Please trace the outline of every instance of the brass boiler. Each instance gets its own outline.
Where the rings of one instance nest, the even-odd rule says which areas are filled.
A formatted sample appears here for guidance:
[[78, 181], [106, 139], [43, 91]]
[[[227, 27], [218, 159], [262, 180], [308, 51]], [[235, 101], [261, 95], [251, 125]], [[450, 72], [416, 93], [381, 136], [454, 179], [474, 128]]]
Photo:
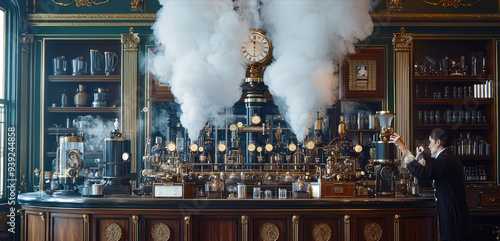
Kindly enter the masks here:
[[104, 151], [105, 159], [105, 171], [103, 177], [106, 181], [104, 189], [104, 194], [130, 194], [130, 190], [131, 168], [130, 160], [131, 156], [131, 141], [122, 136], [122, 133], [117, 130], [110, 133], [110, 138], [105, 138], [105, 147]]
[[83, 152], [84, 146], [83, 137], [77, 136], [61, 136], [60, 139], [60, 146], [57, 153], [58, 167], [58, 177], [62, 178], [73, 177], [77, 177], [79, 173], [83, 166]]
[[57, 163], [57, 171], [56, 171], [59, 182], [63, 187], [63, 190], [58, 190], [53, 193], [54, 196], [76, 196], [80, 194], [75, 190], [75, 184], [79, 174], [79, 172], [83, 167], [83, 160], [84, 146], [83, 137], [77, 136], [62, 136], [59, 140], [60, 146], [57, 151], [56, 157]]
[[389, 143], [390, 136], [395, 132], [391, 126], [392, 119], [394, 118], [394, 114], [390, 113], [390, 111], [377, 111], [377, 116], [380, 122], [380, 141], [375, 142], [375, 147], [376, 149], [375, 160], [373, 161], [382, 163], [389, 162], [391, 163], [394, 162], [395, 156], [395, 147], [394, 143]]

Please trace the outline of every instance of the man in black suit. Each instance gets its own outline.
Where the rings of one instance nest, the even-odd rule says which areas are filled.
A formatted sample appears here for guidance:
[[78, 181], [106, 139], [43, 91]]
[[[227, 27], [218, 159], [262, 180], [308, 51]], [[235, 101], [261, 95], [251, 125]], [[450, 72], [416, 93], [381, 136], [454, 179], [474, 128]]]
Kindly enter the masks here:
[[442, 241], [468, 241], [472, 240], [471, 226], [472, 228], [471, 220], [466, 201], [466, 194], [464, 174], [461, 162], [449, 147], [451, 144], [451, 137], [447, 131], [442, 129], [434, 129], [429, 136], [429, 149], [431, 153], [431, 157], [426, 160], [422, 159], [423, 146], [417, 147], [417, 157], [413, 156], [403, 142], [398, 134], [391, 135], [390, 139], [400, 150], [403, 154], [403, 159], [405, 167], [419, 180], [434, 180], [436, 204], [439, 220], [439, 226], [440, 236]]

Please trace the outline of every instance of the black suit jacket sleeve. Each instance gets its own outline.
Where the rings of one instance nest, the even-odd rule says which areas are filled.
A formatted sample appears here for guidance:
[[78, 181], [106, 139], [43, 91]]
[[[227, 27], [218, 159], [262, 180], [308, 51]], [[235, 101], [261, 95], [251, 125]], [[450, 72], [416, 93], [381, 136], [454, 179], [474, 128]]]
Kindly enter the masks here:
[[446, 167], [444, 157], [441, 152], [437, 159], [431, 158], [426, 159], [426, 165], [422, 166], [416, 159], [408, 164], [407, 168], [417, 179], [422, 180], [430, 180], [439, 178], [441, 176], [445, 175], [445, 169]]

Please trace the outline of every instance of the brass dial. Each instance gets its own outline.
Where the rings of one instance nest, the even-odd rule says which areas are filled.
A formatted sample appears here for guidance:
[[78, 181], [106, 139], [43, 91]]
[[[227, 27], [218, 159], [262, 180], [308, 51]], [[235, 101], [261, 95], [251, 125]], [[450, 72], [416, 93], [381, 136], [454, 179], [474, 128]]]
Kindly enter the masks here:
[[313, 150], [315, 147], [315, 142], [313, 141], [308, 141], [306, 144], [306, 149], [311, 150]]
[[261, 153], [263, 149], [260, 145], [258, 148], [257, 146], [257, 152]]
[[265, 145], [265, 150], [268, 152], [272, 152], [273, 148], [273, 145], [269, 143]]
[[167, 145], [167, 150], [171, 152], [174, 152], [176, 149], [176, 144], [172, 142], [169, 142]]
[[229, 127], [230, 131], [236, 131], [237, 129], [237, 125], [235, 124], [231, 124]]
[[354, 151], [358, 153], [361, 153], [363, 149], [364, 148], [360, 145], [358, 144], [354, 146]]
[[221, 152], [227, 151], [226, 150], [227, 147], [226, 144], [223, 143], [219, 143], [218, 147], [218, 151]]
[[256, 145], [252, 143], [251, 143], [247, 146], [247, 150], [251, 152], [254, 152], [256, 149]]
[[189, 146], [191, 147], [189, 147], [191, 152], [196, 152], [198, 149], [198, 145], [195, 143], [194, 143]]
[[254, 125], [259, 125], [261, 122], [261, 117], [258, 115], [256, 114], [252, 116], [251, 119], [251, 124]]
[[294, 143], [290, 143], [288, 147], [289, 151], [291, 152], [295, 152], [297, 149], [297, 145]]

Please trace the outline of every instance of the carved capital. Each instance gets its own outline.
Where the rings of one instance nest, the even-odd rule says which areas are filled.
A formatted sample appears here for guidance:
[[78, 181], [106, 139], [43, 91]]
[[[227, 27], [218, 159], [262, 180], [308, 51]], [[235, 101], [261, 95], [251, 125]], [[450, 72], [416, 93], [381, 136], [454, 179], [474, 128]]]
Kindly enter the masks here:
[[344, 223], [346, 224], [350, 224], [350, 215], [345, 215], [344, 218]]
[[293, 215], [292, 218], [292, 223], [294, 224], [298, 224], [299, 222], [299, 220], [300, 216], [298, 215]]
[[395, 216], [394, 214], [394, 221], [395, 223], [399, 223], [400, 221], [400, 215], [396, 214]]
[[136, 224], [138, 223], [138, 219], [139, 219], [137, 215], [133, 215], [132, 218], [133, 223]]
[[244, 215], [242, 216], [241, 217], [241, 222], [243, 225], [247, 225], [248, 223], [248, 216]]
[[23, 33], [21, 36], [21, 41], [22, 51], [25, 52], [29, 52], [33, 43], [33, 36], [29, 34]]
[[398, 33], [394, 34], [394, 36], [392, 40], [396, 52], [400, 51], [403, 52], [408, 52], [410, 51], [410, 47], [412, 42], [412, 38], [411, 34], [408, 34], [404, 32], [406, 31], [403, 26], [401, 29], [401, 33]]
[[89, 223], [89, 215], [87, 214], [83, 214], [83, 216], [82, 216], [84, 220], [85, 223]]
[[140, 38], [138, 35], [138, 33], [134, 33], [134, 31], [133, 27], [130, 27], [130, 29], [129, 33], [121, 35], [121, 42], [124, 46], [124, 51], [127, 52], [137, 52], [138, 50], [138, 45], [140, 42]]

